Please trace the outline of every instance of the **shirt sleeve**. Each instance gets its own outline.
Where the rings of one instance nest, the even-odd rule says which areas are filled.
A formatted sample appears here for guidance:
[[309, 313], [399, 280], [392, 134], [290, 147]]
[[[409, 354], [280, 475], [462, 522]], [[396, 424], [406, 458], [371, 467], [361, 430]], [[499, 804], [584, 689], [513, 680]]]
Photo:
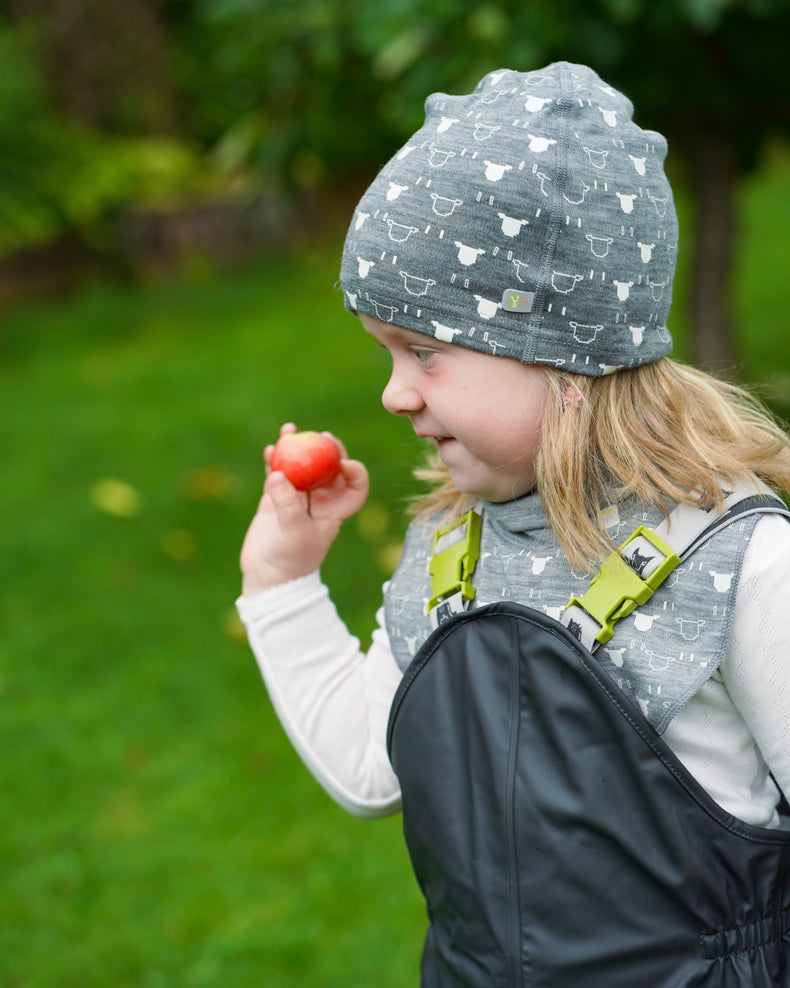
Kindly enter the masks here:
[[370, 649], [365, 653], [340, 618], [317, 572], [249, 598], [239, 597], [237, 607], [276, 712], [290, 740], [311, 773], [337, 803], [356, 816], [375, 818], [400, 810], [400, 789], [386, 752], [386, 734], [391, 704], [401, 677], [383, 626], [383, 609], [379, 611]]
[[767, 515], [757, 523], [743, 560], [729, 644], [721, 669], [729, 694], [752, 733], [766, 763], [785, 796], [790, 798], [790, 613], [790, 525], [784, 517]]

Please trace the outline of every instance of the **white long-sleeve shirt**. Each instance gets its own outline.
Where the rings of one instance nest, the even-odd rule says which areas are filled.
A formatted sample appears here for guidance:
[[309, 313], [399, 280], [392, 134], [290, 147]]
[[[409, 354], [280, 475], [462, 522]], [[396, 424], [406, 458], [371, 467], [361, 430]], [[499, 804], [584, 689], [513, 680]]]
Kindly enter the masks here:
[[[386, 753], [386, 733], [391, 703], [402, 674], [394, 660], [380, 609], [370, 649], [365, 653], [343, 624], [317, 572], [249, 598], [242, 597], [236, 602], [274, 706], [288, 736], [310, 771], [335, 801], [355, 815], [374, 817], [398, 811], [401, 790]], [[777, 782], [785, 794], [790, 794], [790, 526], [782, 517], [766, 516], [760, 519], [745, 553], [727, 649], [719, 669], [674, 717], [662, 738], [715, 801], [734, 816], [756, 826], [779, 827]]]

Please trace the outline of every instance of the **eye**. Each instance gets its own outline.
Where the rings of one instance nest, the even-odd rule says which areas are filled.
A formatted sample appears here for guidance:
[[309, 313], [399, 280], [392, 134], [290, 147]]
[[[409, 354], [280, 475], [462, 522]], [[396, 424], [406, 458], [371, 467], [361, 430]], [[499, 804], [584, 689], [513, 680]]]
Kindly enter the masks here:
[[431, 358], [435, 356], [437, 352], [434, 350], [430, 350], [417, 347], [412, 347], [411, 352], [419, 364], [423, 365], [430, 361]]

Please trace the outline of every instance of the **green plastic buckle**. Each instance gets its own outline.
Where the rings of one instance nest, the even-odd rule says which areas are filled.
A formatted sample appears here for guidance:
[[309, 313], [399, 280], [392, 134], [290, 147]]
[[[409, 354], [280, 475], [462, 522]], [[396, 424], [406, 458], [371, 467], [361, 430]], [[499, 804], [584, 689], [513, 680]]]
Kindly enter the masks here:
[[[602, 628], [595, 638], [600, 644], [608, 641], [614, 633], [613, 625], [649, 599], [657, 588], [681, 561], [668, 545], [649, 528], [640, 525], [633, 534], [614, 552], [605, 559], [586, 592], [580, 597], [573, 597], [566, 607], [579, 606], [594, 618]], [[640, 535], [666, 557], [645, 580], [641, 579], [621, 555], [622, 550]]]
[[[427, 614], [441, 601], [461, 591], [464, 600], [472, 600], [476, 592], [470, 581], [479, 556], [482, 525], [481, 515], [474, 510], [470, 510], [456, 522], [437, 532], [434, 538], [433, 551], [429, 566], [431, 581], [431, 596], [426, 609]], [[459, 533], [457, 538], [445, 539], [449, 535], [462, 527], [466, 526], [463, 534]], [[443, 548], [441, 543], [443, 539], [451, 543]]]

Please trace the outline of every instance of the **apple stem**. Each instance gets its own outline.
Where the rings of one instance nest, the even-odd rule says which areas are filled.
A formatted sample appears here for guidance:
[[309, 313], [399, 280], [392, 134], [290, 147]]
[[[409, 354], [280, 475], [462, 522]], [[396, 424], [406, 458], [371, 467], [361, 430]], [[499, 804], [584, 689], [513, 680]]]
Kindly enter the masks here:
[[306, 492], [307, 496], [307, 512], [308, 516], [312, 517], [311, 514], [311, 493], [312, 492], [308, 491]]

